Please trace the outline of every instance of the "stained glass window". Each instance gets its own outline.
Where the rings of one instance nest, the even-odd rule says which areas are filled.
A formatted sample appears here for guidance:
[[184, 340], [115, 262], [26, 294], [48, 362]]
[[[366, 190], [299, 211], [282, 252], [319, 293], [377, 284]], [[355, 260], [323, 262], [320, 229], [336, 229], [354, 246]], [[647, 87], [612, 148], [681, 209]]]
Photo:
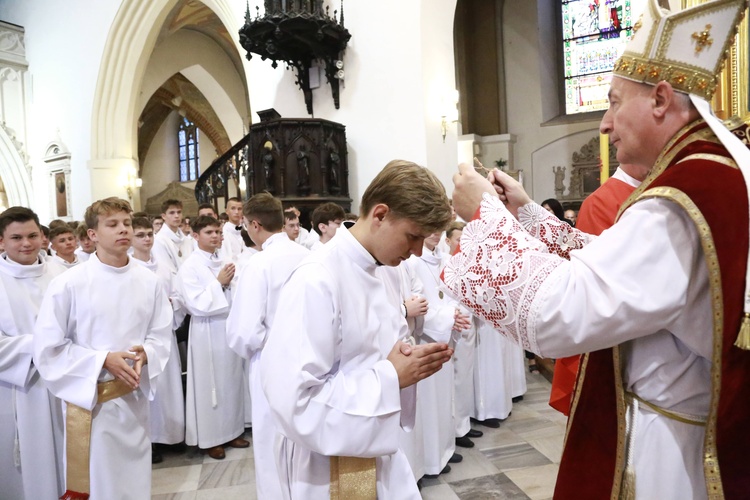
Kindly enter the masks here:
[[608, 109], [607, 96], [613, 67], [633, 33], [632, 26], [639, 18], [646, 4], [646, 0], [562, 0], [563, 49], [566, 114], [572, 114]]
[[178, 132], [179, 153], [180, 175], [180, 181], [185, 182], [197, 180], [200, 175], [200, 170], [198, 150], [198, 129], [193, 122], [184, 117], [180, 120]]

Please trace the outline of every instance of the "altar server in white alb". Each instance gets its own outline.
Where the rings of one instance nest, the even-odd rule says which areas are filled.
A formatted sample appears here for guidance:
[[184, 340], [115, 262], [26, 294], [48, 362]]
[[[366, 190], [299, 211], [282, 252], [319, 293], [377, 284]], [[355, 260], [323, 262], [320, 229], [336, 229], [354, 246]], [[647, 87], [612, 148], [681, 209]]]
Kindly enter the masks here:
[[243, 214], [243, 205], [241, 200], [235, 196], [227, 200], [225, 210], [228, 220], [222, 227], [223, 241], [221, 245], [225, 260], [236, 263], [245, 247], [241, 234]]
[[127, 257], [132, 238], [131, 209], [127, 200], [108, 198], [96, 202], [86, 209], [85, 218], [90, 238], [97, 244], [97, 249], [87, 262], [65, 272], [50, 283], [39, 312], [34, 335], [34, 362], [49, 390], [66, 403], [66, 498], [84, 498], [81, 494], [90, 493], [92, 499], [149, 498], [151, 491], [151, 456], [148, 400], [153, 398], [155, 380], [162, 372], [169, 357], [172, 315], [168, 299], [157, 277]]
[[[399, 449], [400, 427], [413, 426], [415, 383], [437, 371], [453, 353], [445, 342], [413, 347], [401, 341], [408, 337], [407, 325], [394, 307], [376, 269], [381, 265], [395, 266], [413, 254], [420, 254], [424, 237], [447, 224], [451, 213], [442, 183], [427, 169], [406, 161], [392, 161], [380, 172], [365, 192], [360, 206], [363, 216], [350, 230], [339, 228], [333, 240], [304, 260], [283, 287], [279, 302], [288, 306], [277, 311], [261, 360], [262, 386], [283, 437], [278, 443], [277, 462], [285, 498], [304, 499], [353, 498], [353, 491], [382, 499], [420, 499], [407, 459]], [[363, 481], [351, 481], [353, 469]]]
[[[450, 472], [449, 460], [453, 463], [463, 460], [460, 455], [454, 456], [456, 445], [453, 405], [454, 397], [454, 364], [452, 358], [435, 376], [425, 379], [418, 384], [419, 397], [418, 402], [423, 425], [423, 438], [425, 470], [427, 475], [435, 475]], [[438, 290], [444, 254], [436, 247], [441, 238], [441, 232], [437, 231], [425, 238], [421, 255], [410, 258], [407, 262], [422, 283], [425, 297], [430, 304], [425, 318], [419, 345], [426, 345], [436, 342], [446, 342], [454, 346], [462, 331], [470, 327], [470, 317], [459, 312], [457, 301]]]
[[34, 326], [43, 295], [52, 279], [65, 271], [64, 267], [40, 257], [39, 251], [42, 245], [42, 234], [37, 215], [27, 207], [12, 207], [0, 214], [0, 245], [5, 250], [0, 256], [0, 422], [0, 471], [1, 497], [23, 500], [60, 497], [64, 490], [62, 454], [63, 450], [63, 422], [61, 401], [50, 394], [40, 377], [32, 360]]
[[186, 237], [180, 228], [183, 219], [182, 214], [183, 206], [181, 201], [177, 200], [166, 200], [162, 205], [162, 217], [164, 221], [162, 229], [155, 233], [155, 239], [152, 253], [155, 260], [167, 265], [171, 273], [175, 275], [183, 263], [192, 252], [194, 248], [194, 243], [192, 239]]
[[[176, 336], [172, 333], [170, 356], [164, 371], [157, 381], [156, 394], [150, 405], [151, 438], [153, 445], [160, 444], [175, 445], [185, 440], [185, 411], [180, 360]], [[166, 265], [153, 259], [151, 252], [154, 240], [154, 234], [152, 226], [148, 219], [144, 217], [133, 218], [133, 260], [157, 275], [164, 290], [170, 300], [174, 315], [173, 328], [181, 323], [185, 314], [174, 291], [172, 275]], [[161, 462], [161, 453], [155, 447], [152, 458], [155, 463]]]
[[[424, 298], [424, 290], [421, 282], [405, 261], [397, 266], [379, 266], [376, 271], [383, 281], [389, 299], [394, 309], [407, 325], [408, 329], [406, 335], [412, 338], [407, 341], [416, 343], [421, 332], [425, 316], [429, 308], [428, 300]], [[414, 426], [410, 429], [401, 429], [399, 447], [406, 456], [416, 482], [420, 480], [425, 474], [422, 422], [419, 405], [416, 405]]]
[[[279, 303], [279, 297], [282, 287], [298, 264], [311, 252], [290, 239], [282, 230], [284, 220], [281, 201], [268, 193], [260, 193], [247, 200], [244, 209], [245, 224], [251, 238], [262, 250], [248, 261], [239, 280], [232, 310], [227, 321], [227, 334], [229, 345], [235, 352], [250, 362], [250, 389], [252, 397], [252, 433], [258, 498], [281, 498], [282, 494], [275, 461], [274, 445], [276, 430], [266, 398], [263, 394], [260, 379], [260, 362]], [[294, 305], [283, 309], [294, 313]]]
[[224, 446], [243, 448], [249, 447], [249, 442], [243, 439], [245, 417], [244, 412], [244, 392], [242, 358], [229, 348], [226, 335], [226, 320], [230, 309], [232, 292], [230, 286], [236, 269], [233, 263], [225, 264], [216, 253], [221, 241], [221, 230], [219, 221], [210, 216], [199, 216], [193, 222], [193, 229], [198, 248], [184, 263], [177, 275], [177, 288], [180, 299], [191, 316], [189, 337], [186, 409], [186, 445], [197, 445], [213, 459], [225, 459]]

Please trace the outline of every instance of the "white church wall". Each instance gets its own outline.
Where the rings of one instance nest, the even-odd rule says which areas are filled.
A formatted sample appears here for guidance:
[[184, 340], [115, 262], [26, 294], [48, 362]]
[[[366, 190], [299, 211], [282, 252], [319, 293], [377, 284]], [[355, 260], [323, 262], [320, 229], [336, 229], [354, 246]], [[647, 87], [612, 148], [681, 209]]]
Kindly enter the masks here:
[[[566, 165], [575, 149], [573, 141], [560, 139], [598, 127], [598, 120], [575, 123], [563, 123], [543, 126], [545, 119], [542, 110], [543, 101], [548, 108], [549, 96], [542, 85], [548, 79], [550, 59], [540, 55], [540, 30], [556, 30], [556, 20], [551, 15], [550, 2], [559, 6], [558, 2], [551, 0], [505, 0], [503, 14], [503, 44], [505, 63], [509, 132], [517, 137], [513, 152], [513, 167], [524, 170], [525, 186], [534, 200], [539, 201], [554, 196], [554, 178], [552, 172], [552, 165]], [[534, 154], [541, 148], [545, 154]], [[544, 51], [557, 49], [544, 47]]]
[[[345, 26], [352, 34], [344, 59], [345, 78], [341, 90], [341, 109], [335, 110], [329, 84], [325, 83], [313, 91], [315, 116], [344, 124], [347, 128], [350, 177], [350, 193], [355, 211], [365, 188], [386, 163], [393, 159], [407, 159], [435, 169], [450, 191], [450, 174], [455, 168], [457, 153], [455, 124], [444, 146], [440, 133], [440, 113], [436, 97], [455, 90], [453, 62], [453, 21], [456, 0], [437, 0], [418, 2], [385, 0], [378, 2], [345, 2]], [[274, 108], [284, 117], [308, 117], [302, 93], [294, 83], [293, 70], [287, 71], [282, 64], [276, 69], [256, 55], [250, 62], [248, 77], [252, 111]], [[250, 10], [254, 13], [256, 4], [263, 10], [263, 1], [250, 2]], [[330, 12], [339, 8], [339, 1], [333, 0]], [[252, 121], [259, 121], [255, 114]]]
[[71, 153], [71, 176], [72, 202], [71, 213], [74, 218], [81, 219], [84, 211], [91, 201], [90, 173], [87, 166], [91, 148], [91, 117], [94, 104], [93, 97], [103, 48], [112, 21], [119, 6], [119, 2], [92, 2], [84, 0], [73, 0], [62, 2], [51, 2], [43, 0], [3, 0], [0, 4], [0, 19], [25, 27], [26, 56], [31, 76], [30, 106], [27, 110], [28, 150], [34, 188], [32, 205], [44, 221], [54, 217], [48, 194], [49, 178], [42, 161], [46, 146], [57, 137], [63, 138]]
[[155, 136], [143, 162], [141, 175], [143, 182], [140, 192], [140, 197], [144, 206], [149, 198], [162, 191], [167, 184], [171, 182], [179, 181], [178, 146], [177, 132], [181, 116], [175, 112], [171, 112], [164, 121]]
[[[555, 198], [553, 167], [560, 166], [565, 167], [565, 176], [563, 180], [565, 194], [569, 193], [572, 159], [572, 153], [578, 151], [593, 138], [599, 136], [598, 127], [588, 129], [563, 136], [541, 147], [532, 153], [531, 162], [536, 168], [532, 183], [525, 183], [528, 190], [530, 185], [534, 193], [539, 193], [533, 198], [538, 202], [551, 198]], [[571, 152], [562, 156], [561, 152]]]

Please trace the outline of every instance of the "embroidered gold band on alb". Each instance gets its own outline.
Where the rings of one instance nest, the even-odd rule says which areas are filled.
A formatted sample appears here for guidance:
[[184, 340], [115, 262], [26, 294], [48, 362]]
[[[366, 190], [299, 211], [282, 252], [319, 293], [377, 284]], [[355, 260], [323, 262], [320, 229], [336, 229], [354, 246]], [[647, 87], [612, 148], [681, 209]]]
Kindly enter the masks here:
[[[84, 493], [90, 493], [90, 477], [89, 473], [91, 428], [92, 420], [91, 411], [67, 402], [66, 416], [66, 488], [70, 491]], [[120, 397], [133, 391], [131, 387], [121, 380], [115, 379], [110, 381], [98, 383], [97, 388], [97, 405]]]
[[670, 419], [691, 425], [702, 426], [706, 426], [707, 418], [664, 409], [656, 405], [641, 398], [637, 395], [630, 392], [626, 392], [626, 396], [631, 399], [634, 399], [646, 406], [655, 412]]
[[335, 456], [330, 458], [330, 500], [376, 500], [377, 496], [376, 479], [376, 458], [341, 457]]

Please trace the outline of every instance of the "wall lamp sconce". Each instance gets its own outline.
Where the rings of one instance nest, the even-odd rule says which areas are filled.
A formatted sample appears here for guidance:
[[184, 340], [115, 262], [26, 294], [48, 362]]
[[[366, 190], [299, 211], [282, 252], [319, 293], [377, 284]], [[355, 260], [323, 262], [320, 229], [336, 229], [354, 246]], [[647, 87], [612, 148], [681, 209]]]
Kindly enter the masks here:
[[444, 144], [447, 135], [449, 123], [458, 123], [459, 119], [458, 113], [459, 91], [454, 91], [449, 95], [444, 97], [443, 100], [442, 107], [443, 111], [441, 117], [441, 133], [443, 142]]
[[132, 201], [134, 192], [136, 188], [141, 188], [143, 183], [142, 179], [138, 177], [135, 168], [131, 166], [127, 168], [127, 175], [124, 184], [128, 198]]

